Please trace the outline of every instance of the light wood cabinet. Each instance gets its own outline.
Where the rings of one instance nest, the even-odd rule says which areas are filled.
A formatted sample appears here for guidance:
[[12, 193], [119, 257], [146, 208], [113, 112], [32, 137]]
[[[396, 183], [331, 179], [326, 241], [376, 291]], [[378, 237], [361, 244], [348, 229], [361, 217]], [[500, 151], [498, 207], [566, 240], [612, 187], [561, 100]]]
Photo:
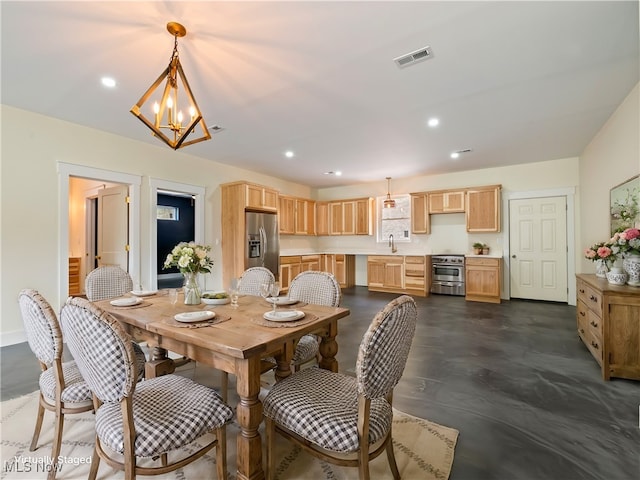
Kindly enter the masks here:
[[320, 270], [333, 274], [338, 282], [341, 288], [348, 288], [355, 285], [355, 255], [337, 254], [322, 254]]
[[465, 287], [466, 293], [464, 298], [468, 301], [472, 301], [494, 303], [500, 303], [501, 277], [501, 258], [489, 258], [467, 257], [465, 261]]
[[285, 293], [288, 291], [291, 281], [301, 272], [302, 264], [302, 256], [284, 256], [280, 258], [280, 280], [281, 292]]
[[466, 204], [466, 228], [467, 232], [499, 232], [501, 220], [500, 211], [500, 195], [501, 185], [495, 185], [493, 186], [467, 189]]
[[280, 271], [281, 291], [285, 292], [288, 291], [291, 281], [298, 274], [305, 271], [323, 271], [334, 274], [341, 288], [347, 288], [355, 285], [355, 256], [342, 254], [313, 254], [311, 255], [306, 255], [284, 256], [280, 257]]
[[427, 288], [430, 284], [428, 280], [430, 276], [428, 273], [430, 269], [429, 263], [426, 256], [404, 256], [404, 288], [406, 292], [411, 295], [422, 296], [426, 296]]
[[[328, 202], [328, 235], [371, 235], [373, 230], [373, 198], [362, 198]], [[317, 234], [321, 236], [320, 230], [325, 231], [318, 226]], [[319, 224], [325, 220], [322, 220], [317, 223]], [[320, 218], [320, 212], [317, 217]]]
[[465, 211], [465, 190], [448, 190], [446, 191], [428, 192], [428, 198], [429, 212], [430, 214], [443, 213], [457, 213]]
[[640, 380], [640, 292], [636, 287], [611, 285], [604, 279], [599, 278], [594, 275], [578, 274], [577, 279], [577, 295], [578, 299], [576, 312], [578, 335], [600, 366], [603, 379], [608, 380], [612, 377]]
[[270, 188], [245, 182], [233, 182], [221, 185], [221, 224], [222, 236], [221, 240], [223, 285], [228, 285], [232, 277], [240, 277], [245, 268], [245, 247], [246, 239], [245, 210], [272, 212], [278, 212], [278, 192]]
[[428, 193], [418, 193], [416, 194], [411, 194], [411, 206], [412, 204], [411, 217], [412, 233], [417, 234], [430, 234], [430, 219], [428, 207]]
[[68, 294], [69, 296], [80, 295], [82, 294], [82, 287], [80, 278], [81, 270], [81, 257], [70, 257], [68, 260], [68, 277], [69, 289]]
[[404, 257], [400, 255], [396, 256], [369, 256], [367, 268], [368, 278], [368, 288], [372, 291], [397, 292], [403, 293], [404, 285]]
[[316, 202], [316, 235], [329, 235], [329, 206], [328, 202]]
[[300, 235], [314, 235], [316, 230], [315, 227], [315, 202], [311, 200], [282, 195], [279, 195], [279, 207], [278, 211], [279, 219], [279, 234]]
[[246, 192], [246, 207], [262, 209], [272, 211], [276, 211], [278, 207], [278, 192], [270, 188], [254, 184], [247, 183], [245, 184]]
[[303, 255], [301, 257], [300, 266], [301, 264], [300, 270], [301, 272], [308, 271], [320, 271], [320, 255]]

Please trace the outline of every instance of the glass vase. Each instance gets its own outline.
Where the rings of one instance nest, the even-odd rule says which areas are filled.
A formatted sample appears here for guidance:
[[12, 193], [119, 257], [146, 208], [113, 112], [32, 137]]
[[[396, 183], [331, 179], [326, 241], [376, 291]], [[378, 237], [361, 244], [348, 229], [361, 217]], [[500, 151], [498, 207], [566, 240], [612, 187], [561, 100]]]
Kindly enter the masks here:
[[601, 259], [597, 259], [599, 260], [596, 260], [596, 276], [602, 278], [607, 278], [607, 275], [606, 275], [609, 270], [607, 265], [605, 261]]
[[200, 289], [197, 282], [197, 273], [191, 272], [183, 273], [184, 277], [184, 283], [183, 287], [184, 295], [184, 303], [188, 305], [197, 305], [201, 303], [201, 294]]

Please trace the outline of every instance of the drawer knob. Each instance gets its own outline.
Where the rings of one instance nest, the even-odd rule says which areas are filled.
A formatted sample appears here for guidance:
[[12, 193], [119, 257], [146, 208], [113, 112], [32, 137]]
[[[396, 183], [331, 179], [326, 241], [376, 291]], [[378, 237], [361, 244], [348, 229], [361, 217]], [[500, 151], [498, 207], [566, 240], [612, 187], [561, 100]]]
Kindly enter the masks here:
[[585, 315], [586, 317], [586, 313], [584, 311], [580, 311], [579, 314], [584, 317]]
[[579, 329], [580, 333], [584, 334], [584, 329], [581, 328]]
[[598, 324], [593, 321], [590, 322], [591, 326], [592, 326], [596, 328], [598, 327]]
[[583, 289], [579, 289], [579, 292], [584, 294], [585, 292], [585, 290]]
[[590, 301], [591, 300], [595, 302], [597, 302], [597, 298], [595, 296], [591, 295], [590, 297]]
[[591, 344], [593, 348], [598, 349], [599, 347], [597, 343], [593, 341], [591, 341]]

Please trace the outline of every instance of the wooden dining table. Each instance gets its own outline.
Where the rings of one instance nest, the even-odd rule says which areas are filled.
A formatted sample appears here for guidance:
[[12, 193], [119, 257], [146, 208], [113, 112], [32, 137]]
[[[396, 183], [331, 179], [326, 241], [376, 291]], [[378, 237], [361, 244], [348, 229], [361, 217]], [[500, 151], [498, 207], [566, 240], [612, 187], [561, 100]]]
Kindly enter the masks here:
[[[291, 375], [290, 364], [297, 341], [303, 335], [311, 333], [320, 335], [320, 367], [338, 372], [338, 364], [335, 357], [338, 349], [336, 340], [338, 320], [351, 314], [347, 308], [322, 306], [302, 303], [278, 307], [278, 310], [293, 309], [304, 312], [304, 317], [296, 321], [272, 322], [265, 320], [262, 315], [272, 308], [262, 297], [244, 296], [239, 298], [239, 306], [223, 305], [185, 305], [180, 297], [177, 305], [171, 305], [165, 291], [161, 291], [154, 295], [143, 297], [141, 304], [122, 307], [112, 305], [110, 299], [93, 302], [118, 319], [132, 337], [140, 341], [146, 341], [153, 349], [152, 357], [145, 367], [146, 376], [150, 377], [173, 372], [172, 360], [166, 357], [166, 350], [178, 353], [203, 364], [236, 375], [236, 388], [239, 398], [236, 415], [240, 430], [237, 436], [237, 479], [258, 480], [264, 478], [262, 459], [262, 441], [259, 428], [263, 418], [262, 404], [258, 396], [260, 391], [260, 377], [264, 370], [266, 356], [276, 358], [276, 381]], [[213, 319], [195, 323], [182, 323], [175, 320], [175, 314], [203, 311], [215, 312]]]

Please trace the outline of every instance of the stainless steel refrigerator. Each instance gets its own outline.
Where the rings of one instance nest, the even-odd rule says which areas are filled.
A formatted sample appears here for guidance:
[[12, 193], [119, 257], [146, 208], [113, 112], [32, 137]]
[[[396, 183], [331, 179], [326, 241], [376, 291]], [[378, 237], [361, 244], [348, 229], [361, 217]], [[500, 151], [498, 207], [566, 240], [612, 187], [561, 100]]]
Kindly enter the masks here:
[[276, 213], [245, 212], [245, 218], [247, 235], [245, 249], [245, 269], [258, 266], [268, 268], [278, 280], [279, 278], [279, 234]]

